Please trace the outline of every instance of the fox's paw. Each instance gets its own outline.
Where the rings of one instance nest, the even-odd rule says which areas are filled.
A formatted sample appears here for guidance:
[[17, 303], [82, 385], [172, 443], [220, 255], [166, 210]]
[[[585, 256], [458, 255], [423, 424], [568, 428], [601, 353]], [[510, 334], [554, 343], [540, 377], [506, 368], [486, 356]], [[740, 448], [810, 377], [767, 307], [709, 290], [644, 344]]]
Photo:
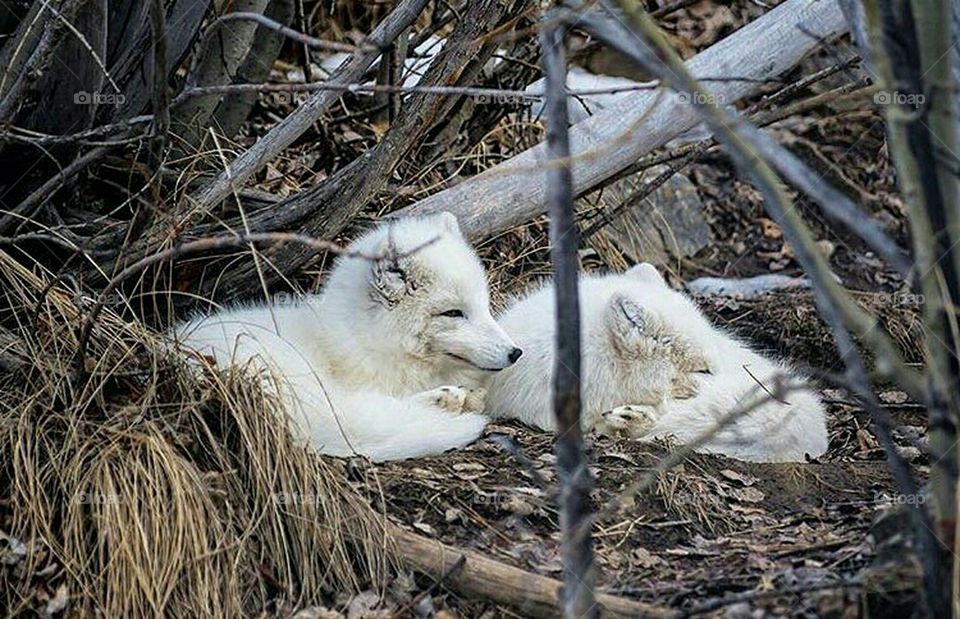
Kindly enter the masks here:
[[468, 396], [468, 390], [464, 388], [455, 386], [443, 386], [435, 389], [418, 394], [414, 397], [421, 400], [428, 405], [437, 407], [445, 411], [456, 413], [460, 413], [465, 410], [465, 406]]
[[470, 388], [458, 386], [443, 386], [417, 394], [413, 397], [427, 405], [439, 408], [450, 413], [481, 413], [485, 407], [486, 388]]
[[657, 413], [655, 407], [647, 405], [624, 405], [602, 413], [600, 421], [595, 426], [594, 431], [605, 436], [620, 437], [624, 436], [633, 439], [641, 438], [652, 429], [657, 419]]

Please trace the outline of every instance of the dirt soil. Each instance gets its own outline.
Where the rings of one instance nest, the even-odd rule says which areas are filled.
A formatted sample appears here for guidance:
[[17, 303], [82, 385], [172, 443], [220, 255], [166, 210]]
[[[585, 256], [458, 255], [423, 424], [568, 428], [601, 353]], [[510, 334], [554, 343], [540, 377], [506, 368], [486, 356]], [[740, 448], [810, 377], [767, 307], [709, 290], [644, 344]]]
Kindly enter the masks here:
[[[831, 451], [818, 461], [802, 464], [756, 464], [710, 455], [693, 455], [661, 477], [653, 488], [627, 499], [623, 507], [596, 523], [595, 534], [600, 589], [677, 609], [693, 609], [707, 600], [749, 591], [761, 596], [748, 604], [776, 616], [843, 615], [858, 608], [859, 590], [855, 585], [876, 556], [870, 526], [896, 493], [889, 472], [862, 416], [834, 403]], [[513, 423], [491, 425], [485, 438], [468, 448], [439, 457], [371, 466], [358, 464], [369, 497], [400, 525], [453, 545], [476, 550], [505, 562], [542, 575], [563, 578], [559, 550], [555, 463], [550, 436]], [[653, 469], [669, 451], [663, 447], [600, 437], [591, 447], [591, 470], [597, 482], [592, 497], [600, 509]], [[444, 595], [434, 602], [466, 616], [479, 616], [494, 608]], [[894, 410], [905, 427], [923, 422], [915, 410]], [[498, 609], [488, 616], [512, 616], [508, 609]], [[766, 597], [770, 591], [782, 592], [774, 597]]]

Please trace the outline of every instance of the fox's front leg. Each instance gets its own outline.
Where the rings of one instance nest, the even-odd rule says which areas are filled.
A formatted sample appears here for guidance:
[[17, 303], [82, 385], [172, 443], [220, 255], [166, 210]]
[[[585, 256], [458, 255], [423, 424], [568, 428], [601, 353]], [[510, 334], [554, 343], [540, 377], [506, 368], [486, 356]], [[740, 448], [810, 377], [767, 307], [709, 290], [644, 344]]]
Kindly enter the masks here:
[[419, 401], [429, 406], [437, 407], [445, 411], [456, 413], [482, 412], [485, 405], [486, 390], [481, 388], [472, 389], [458, 386], [444, 386], [413, 395], [412, 399]]

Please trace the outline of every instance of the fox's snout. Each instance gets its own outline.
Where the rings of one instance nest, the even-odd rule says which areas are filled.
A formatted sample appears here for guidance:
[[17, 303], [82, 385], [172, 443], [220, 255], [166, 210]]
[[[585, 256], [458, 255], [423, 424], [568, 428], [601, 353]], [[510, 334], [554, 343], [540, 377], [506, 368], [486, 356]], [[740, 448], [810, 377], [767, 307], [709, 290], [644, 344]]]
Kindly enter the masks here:
[[503, 330], [491, 319], [465, 323], [460, 329], [444, 338], [445, 342], [444, 349], [450, 355], [479, 369], [491, 372], [496, 372], [511, 366], [520, 358], [523, 352]]
[[499, 341], [498, 352], [499, 355], [503, 355], [500, 362], [493, 369], [500, 370], [511, 366], [516, 363], [523, 353], [522, 349], [516, 346], [510, 337], [501, 327], [491, 320], [490, 327], [494, 330], [491, 334], [495, 341]]

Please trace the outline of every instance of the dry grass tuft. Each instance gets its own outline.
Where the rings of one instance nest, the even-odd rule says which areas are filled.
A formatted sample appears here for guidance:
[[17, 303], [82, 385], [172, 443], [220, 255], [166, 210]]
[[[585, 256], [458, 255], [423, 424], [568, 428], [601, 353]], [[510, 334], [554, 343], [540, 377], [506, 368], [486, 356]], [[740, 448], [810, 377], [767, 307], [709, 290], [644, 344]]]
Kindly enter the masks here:
[[[381, 520], [347, 484], [340, 463], [319, 458], [292, 442], [276, 403], [248, 371], [238, 370], [215, 374], [189, 365], [169, 350], [162, 337], [109, 311], [103, 312], [90, 339], [82, 377], [73, 364], [85, 301], [37, 268], [35, 273], [0, 251], [0, 537], [6, 542], [0, 572], [0, 606], [13, 614], [42, 610], [46, 599], [42, 592], [66, 586], [71, 610], [113, 616], [233, 616], [259, 613], [274, 604], [295, 605], [318, 603], [333, 591], [357, 591], [383, 582], [390, 556]], [[8, 551], [14, 544], [7, 535], [26, 546], [18, 558]]]

